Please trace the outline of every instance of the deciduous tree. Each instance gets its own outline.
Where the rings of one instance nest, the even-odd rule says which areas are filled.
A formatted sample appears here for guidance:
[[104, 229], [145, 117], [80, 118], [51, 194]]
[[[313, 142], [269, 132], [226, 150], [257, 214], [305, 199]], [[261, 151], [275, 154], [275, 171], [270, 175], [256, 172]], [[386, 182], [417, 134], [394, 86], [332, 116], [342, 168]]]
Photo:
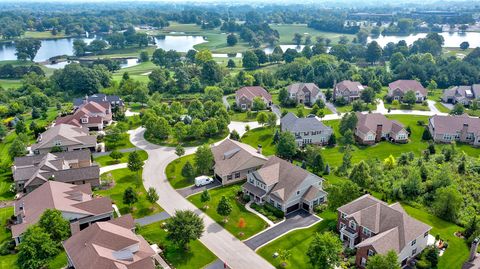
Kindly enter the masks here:
[[184, 249], [188, 249], [188, 245], [191, 241], [199, 239], [203, 233], [205, 228], [203, 221], [199, 216], [192, 211], [188, 210], [184, 210], [182, 211], [176, 211], [174, 215], [166, 221], [166, 227], [165, 227], [168, 231], [168, 238], [173, 242], [174, 242]]

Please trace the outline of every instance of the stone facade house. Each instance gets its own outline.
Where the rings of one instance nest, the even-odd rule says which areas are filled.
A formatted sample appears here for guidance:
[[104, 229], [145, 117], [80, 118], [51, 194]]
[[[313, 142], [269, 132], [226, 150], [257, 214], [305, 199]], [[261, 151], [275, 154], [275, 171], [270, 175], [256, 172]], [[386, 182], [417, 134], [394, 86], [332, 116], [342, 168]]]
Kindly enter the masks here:
[[360, 98], [361, 93], [365, 88], [361, 83], [356, 81], [345, 80], [335, 84], [333, 91], [333, 100], [337, 100], [344, 99], [348, 104], [352, 101]]
[[78, 109], [81, 106], [89, 102], [94, 102], [99, 103], [106, 102], [110, 103], [111, 107], [115, 107], [120, 109], [121, 110], [125, 109], [124, 108], [124, 102], [119, 96], [115, 95], [107, 95], [99, 93], [97, 93], [90, 96], [86, 96], [83, 98], [75, 98], [73, 102], [74, 110]]
[[327, 194], [323, 189], [323, 179], [287, 161], [272, 155], [268, 160], [261, 168], [248, 174], [246, 183], [242, 186], [244, 194], [250, 196], [252, 201], [258, 204], [268, 203], [282, 211], [286, 214], [302, 209], [312, 213], [314, 207], [325, 202], [327, 198]]
[[312, 83], [295, 83], [288, 86], [287, 90], [288, 92], [289, 98], [296, 101], [296, 103], [309, 105], [313, 105], [318, 99], [325, 101], [325, 95], [321, 91], [316, 84]]
[[63, 151], [70, 151], [88, 149], [91, 151], [95, 151], [97, 146], [97, 137], [89, 134], [88, 128], [84, 127], [78, 127], [67, 124], [59, 124], [50, 128], [38, 136], [36, 143], [31, 146], [31, 151], [35, 154], [43, 154], [51, 152], [55, 148], [59, 148]]
[[401, 101], [404, 95], [409, 91], [413, 91], [416, 98], [416, 102], [421, 102], [427, 99], [427, 90], [421, 84], [421, 83], [415, 80], [398, 80], [389, 84], [388, 97], [392, 100], [397, 100]]
[[214, 166], [214, 173], [216, 178], [224, 185], [232, 184], [245, 179], [248, 173], [256, 170], [262, 166], [267, 160], [267, 158], [261, 154], [261, 148], [256, 149], [246, 144], [230, 139], [226, 139], [216, 146], [212, 147], [212, 151], [215, 163]]
[[281, 119], [280, 123], [280, 127], [282, 132], [288, 132], [292, 133], [295, 137], [296, 144], [300, 146], [304, 146], [308, 144], [312, 144], [323, 145], [327, 143], [333, 131], [332, 128], [325, 125], [316, 117], [299, 118], [293, 113], [289, 112]]
[[385, 254], [389, 251], [393, 250], [398, 256], [398, 262], [403, 267], [412, 259], [426, 248], [431, 227], [409, 216], [398, 202], [390, 205], [367, 194], [337, 209], [338, 213], [337, 228], [340, 234], [340, 238], [348, 248], [357, 248], [355, 264], [360, 268], [365, 268], [368, 263], [368, 258], [376, 254]]
[[249, 86], [247, 87], [243, 87], [236, 91], [235, 99], [237, 107], [242, 110], [246, 110], [251, 108], [252, 107], [253, 99], [256, 97], [260, 98], [265, 104], [268, 109], [272, 104], [272, 97], [263, 87], [257, 86]]
[[446, 143], [450, 143], [453, 141], [458, 141], [464, 143], [470, 144], [476, 146], [480, 146], [480, 119], [478, 118], [469, 117], [467, 114], [456, 116], [450, 115], [446, 116], [442, 116], [436, 115], [430, 118], [428, 126], [430, 132], [435, 142]]
[[87, 150], [74, 151], [50, 153], [20, 157], [16, 157], [12, 169], [14, 181], [17, 192], [21, 192], [28, 193], [50, 180], [79, 185], [88, 183], [93, 187], [100, 186], [99, 177], [100, 170], [99, 166], [91, 161], [91, 153]]
[[56, 119], [55, 124], [69, 124], [78, 127], [85, 127], [91, 130], [103, 130], [105, 126], [111, 125], [112, 121], [112, 113], [111, 104], [108, 102], [103, 102], [99, 103], [91, 101], [80, 106], [75, 110], [73, 114], [60, 117]]
[[22, 235], [30, 225], [36, 224], [45, 210], [50, 209], [58, 209], [62, 214], [63, 218], [69, 221], [72, 234], [87, 227], [93, 223], [100, 221], [106, 221], [113, 218], [113, 211], [111, 199], [106, 197], [97, 198], [93, 198], [93, 196], [90, 184], [76, 185], [53, 181], [49, 181], [18, 200], [14, 204], [14, 223], [11, 227], [12, 235], [17, 245], [21, 242]]
[[468, 107], [472, 102], [472, 101], [476, 99], [480, 99], [480, 84], [475, 84], [471, 86], [455, 86], [445, 90], [441, 98], [443, 102], [448, 103], [457, 104], [455, 103], [460, 103]]
[[407, 143], [409, 134], [408, 133], [402, 124], [395, 120], [390, 120], [382, 114], [378, 113], [366, 113], [356, 112], [357, 120], [357, 124], [354, 132], [356, 139], [359, 143], [364, 144], [370, 145], [378, 142], [383, 139], [398, 143]]
[[63, 246], [66, 252], [69, 268], [78, 269], [106, 268], [131, 269], [155, 269], [155, 258], [160, 258], [144, 238], [140, 235], [134, 233], [135, 225], [134, 221], [131, 215], [125, 215], [118, 218], [107, 221], [94, 223], [89, 227], [72, 235], [70, 238], [63, 242]]

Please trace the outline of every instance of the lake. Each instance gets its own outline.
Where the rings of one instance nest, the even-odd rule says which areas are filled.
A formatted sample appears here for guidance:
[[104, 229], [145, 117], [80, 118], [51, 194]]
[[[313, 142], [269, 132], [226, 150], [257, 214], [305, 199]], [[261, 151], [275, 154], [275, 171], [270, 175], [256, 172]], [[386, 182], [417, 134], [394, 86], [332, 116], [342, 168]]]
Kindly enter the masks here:
[[[444, 43], [444, 47], [459, 47], [461, 43], [465, 41], [469, 42], [471, 48], [480, 47], [480, 33], [476, 32], [457, 33], [459, 32], [451, 33], [447, 32], [443, 32], [439, 34], [444, 37], [445, 41]], [[376, 38], [369, 37], [367, 42], [376, 41], [382, 48], [389, 42], [397, 43], [401, 40], [405, 40], [408, 45], [411, 45], [415, 41], [421, 38], [425, 38], [428, 33], [420, 33], [416, 34], [412, 34], [407, 36], [380, 36]]]

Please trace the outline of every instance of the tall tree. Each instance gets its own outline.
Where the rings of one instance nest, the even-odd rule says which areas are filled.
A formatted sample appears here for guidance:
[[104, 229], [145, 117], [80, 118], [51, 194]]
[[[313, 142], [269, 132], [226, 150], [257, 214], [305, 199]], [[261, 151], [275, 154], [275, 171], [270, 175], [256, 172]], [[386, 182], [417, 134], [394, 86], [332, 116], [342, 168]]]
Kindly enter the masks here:
[[295, 137], [289, 132], [281, 132], [280, 135], [279, 140], [276, 146], [276, 151], [279, 156], [290, 160], [293, 158], [296, 153], [297, 149], [297, 145], [295, 141]]
[[127, 187], [129, 188], [125, 189], [123, 196], [123, 203], [129, 206], [130, 209], [132, 205], [138, 201], [138, 197], [136, 192], [134, 191], [132, 187]]
[[362, 187], [364, 187], [368, 186], [371, 182], [370, 168], [368, 164], [364, 161], [362, 160], [353, 167], [348, 178], [357, 184]]
[[242, 62], [245, 69], [255, 69], [259, 66], [259, 62], [258, 58], [254, 52], [250, 51], [246, 51], [243, 56]]
[[22, 242], [19, 246], [18, 258], [17, 262], [20, 268], [29, 269], [35, 269], [42, 268], [47, 265], [48, 261], [52, 258], [59, 253], [58, 245], [53, 241], [48, 233], [43, 229], [36, 225], [32, 225], [34, 226], [29, 227], [23, 235]]
[[366, 60], [372, 64], [376, 62], [381, 58], [382, 54], [382, 49], [376, 41], [372, 41], [372, 42], [368, 44], [366, 52]]
[[437, 216], [444, 219], [448, 221], [453, 221], [457, 220], [458, 215], [460, 211], [463, 206], [463, 199], [460, 193], [455, 186], [448, 186], [450, 187], [445, 187], [437, 189], [435, 193], [435, 199], [432, 207], [434, 211]]
[[330, 209], [335, 210], [341, 206], [350, 202], [359, 197], [361, 194], [360, 190], [357, 184], [351, 181], [347, 180], [337, 184], [332, 184], [329, 188], [329, 194], [328, 205]]
[[196, 240], [200, 238], [204, 231], [205, 227], [203, 221], [197, 214], [192, 211], [188, 210], [182, 211], [176, 211], [174, 215], [166, 221], [166, 228], [168, 231], [168, 238], [182, 248], [187, 249], [190, 241]]
[[316, 269], [331, 269], [339, 265], [340, 261], [340, 255], [343, 249], [342, 244], [339, 238], [334, 234], [330, 232], [326, 232], [322, 233], [317, 233], [315, 234], [312, 242], [311, 242], [306, 254], [309, 259], [309, 263]]
[[369, 269], [399, 269], [401, 268], [398, 261], [398, 257], [396, 253], [392, 250], [383, 255], [379, 254], [369, 257], [366, 268]]
[[214, 162], [213, 154], [209, 145], [205, 144], [197, 148], [197, 150], [195, 154], [195, 160], [196, 172], [199, 174], [205, 174], [203, 175], [209, 174], [211, 169], [213, 168]]
[[33, 61], [38, 51], [41, 47], [41, 42], [40, 40], [28, 39], [22, 39], [15, 41], [16, 55], [18, 60], [22, 60], [24, 61], [28, 59], [31, 61]]
[[127, 166], [129, 170], [133, 172], [137, 172], [137, 177], [139, 172], [142, 169], [143, 165], [143, 161], [141, 160], [139, 155], [137, 151], [134, 151], [130, 153], [128, 157], [128, 161]]
[[41, 227], [45, 232], [49, 234], [51, 239], [59, 244], [70, 236], [70, 223], [63, 218], [62, 214], [59, 210], [53, 209], [48, 209], [43, 212], [38, 223], [39, 227]]

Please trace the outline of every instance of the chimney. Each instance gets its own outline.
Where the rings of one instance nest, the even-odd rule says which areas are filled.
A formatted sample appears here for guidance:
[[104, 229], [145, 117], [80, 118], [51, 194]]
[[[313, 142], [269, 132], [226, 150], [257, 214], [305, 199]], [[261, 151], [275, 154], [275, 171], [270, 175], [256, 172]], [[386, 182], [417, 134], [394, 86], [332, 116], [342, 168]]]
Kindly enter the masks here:
[[83, 101], [83, 104], [87, 104], [88, 100], [88, 95], [85, 95], [85, 97]]
[[470, 252], [469, 261], [472, 262], [473, 262], [476, 257], [477, 249], [480, 243], [480, 237], [478, 237], [473, 240]]
[[460, 137], [463, 141], [466, 138], [469, 125], [467, 124], [469, 123], [464, 123], [461, 131]]
[[262, 145], [258, 144], [257, 151], [257, 153], [262, 154]]
[[378, 142], [380, 141], [382, 137], [382, 133], [383, 125], [381, 124], [377, 124], [376, 133], [375, 141]]

